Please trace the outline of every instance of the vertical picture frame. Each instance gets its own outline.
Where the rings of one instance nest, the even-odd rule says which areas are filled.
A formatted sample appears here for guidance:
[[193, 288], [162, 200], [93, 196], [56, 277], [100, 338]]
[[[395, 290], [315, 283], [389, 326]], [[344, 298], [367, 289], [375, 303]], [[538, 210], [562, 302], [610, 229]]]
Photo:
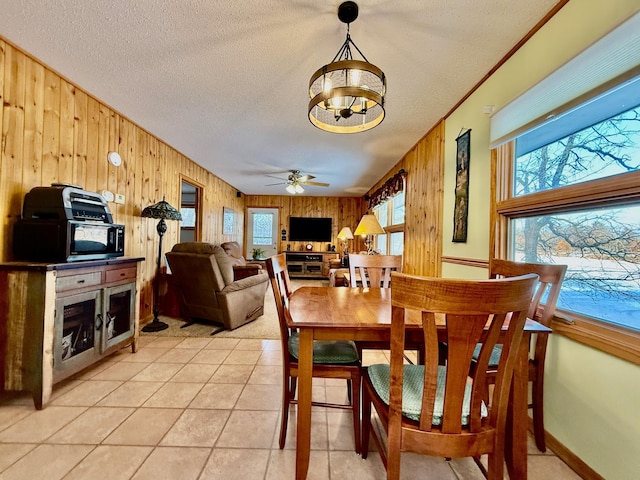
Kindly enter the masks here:
[[233, 235], [235, 231], [235, 211], [228, 207], [223, 207], [223, 235]]
[[468, 129], [456, 138], [457, 147], [456, 160], [456, 173], [455, 196], [453, 227], [453, 236], [452, 241], [458, 243], [465, 243], [467, 240], [468, 216], [469, 178], [470, 156], [470, 140], [471, 130]]

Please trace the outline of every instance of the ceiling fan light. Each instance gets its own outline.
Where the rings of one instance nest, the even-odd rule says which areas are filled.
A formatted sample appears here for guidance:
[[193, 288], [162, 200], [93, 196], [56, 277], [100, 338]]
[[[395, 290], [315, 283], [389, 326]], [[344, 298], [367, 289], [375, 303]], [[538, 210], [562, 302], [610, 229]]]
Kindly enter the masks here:
[[295, 187], [291, 184], [290, 184], [286, 186], [286, 191], [290, 193], [291, 194], [295, 194], [296, 192], [296, 191]]
[[294, 188], [296, 194], [297, 193], [303, 193], [304, 191], [303, 187], [300, 184], [296, 184]]

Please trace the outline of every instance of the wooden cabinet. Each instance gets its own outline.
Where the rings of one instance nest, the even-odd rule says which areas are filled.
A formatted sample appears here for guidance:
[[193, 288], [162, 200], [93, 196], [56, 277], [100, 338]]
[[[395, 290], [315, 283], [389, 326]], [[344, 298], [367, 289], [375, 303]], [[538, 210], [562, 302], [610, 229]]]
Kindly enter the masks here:
[[339, 258], [339, 254], [335, 252], [286, 252], [287, 268], [290, 277], [319, 277], [328, 278], [330, 267], [330, 260]]
[[106, 260], [53, 264], [18, 262], [0, 264], [0, 357], [3, 361], [0, 377], [5, 390], [31, 391], [36, 408], [41, 409], [49, 400], [53, 384], [65, 379], [124, 346], [131, 345], [133, 353], [137, 350], [139, 314], [138, 309], [137, 267], [142, 258], [120, 258]]

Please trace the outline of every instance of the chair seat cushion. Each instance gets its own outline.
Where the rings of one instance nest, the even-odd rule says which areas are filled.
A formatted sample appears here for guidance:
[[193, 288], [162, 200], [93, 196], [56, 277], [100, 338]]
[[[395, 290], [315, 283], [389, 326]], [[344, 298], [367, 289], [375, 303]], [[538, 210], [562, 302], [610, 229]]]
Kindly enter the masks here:
[[[354, 342], [346, 341], [313, 341], [313, 362], [317, 364], [346, 364], [357, 363], [359, 359], [357, 351]], [[298, 360], [299, 344], [299, 337], [297, 331], [289, 337], [288, 346], [289, 353]]]
[[[403, 384], [402, 412], [405, 417], [419, 422], [424, 382], [424, 365], [404, 365]], [[375, 391], [385, 404], [389, 405], [390, 365], [386, 364], [376, 364], [368, 367], [368, 376]], [[441, 426], [444, 404], [444, 395], [446, 375], [446, 366], [439, 366], [436, 396], [432, 421], [433, 426]], [[471, 395], [471, 385], [467, 384], [464, 395], [461, 421], [463, 426], [468, 426]], [[489, 414], [483, 401], [481, 409], [481, 414], [483, 418]]]
[[[497, 343], [494, 347], [491, 353], [488, 366], [493, 367], [497, 367], [499, 363], [502, 350], [502, 345]], [[482, 344], [477, 344], [474, 350], [472, 358], [476, 361], [478, 360], [482, 346]]]

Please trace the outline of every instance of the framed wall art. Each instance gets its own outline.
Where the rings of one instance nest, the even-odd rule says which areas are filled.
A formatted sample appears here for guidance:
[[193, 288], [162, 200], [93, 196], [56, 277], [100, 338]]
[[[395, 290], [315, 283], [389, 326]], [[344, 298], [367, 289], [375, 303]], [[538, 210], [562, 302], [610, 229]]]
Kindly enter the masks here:
[[456, 140], [457, 145], [455, 198], [453, 226], [453, 242], [466, 242], [467, 238], [468, 214], [469, 180], [470, 150], [470, 138], [471, 130], [467, 129], [465, 132], [460, 134]]
[[223, 207], [223, 235], [233, 235], [235, 230], [235, 213], [233, 209], [227, 207]]

